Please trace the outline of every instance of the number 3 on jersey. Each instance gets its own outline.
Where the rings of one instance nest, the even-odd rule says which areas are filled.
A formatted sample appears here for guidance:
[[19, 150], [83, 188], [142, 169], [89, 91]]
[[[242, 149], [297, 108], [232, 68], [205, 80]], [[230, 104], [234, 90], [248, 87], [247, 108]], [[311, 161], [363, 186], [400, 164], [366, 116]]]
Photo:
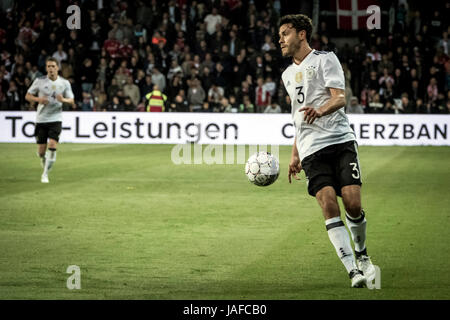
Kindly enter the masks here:
[[352, 171], [354, 171], [354, 173], [352, 173], [352, 177], [355, 179], [359, 179], [360, 177], [360, 176], [357, 163], [349, 163], [350, 166], [352, 166]]
[[303, 91], [302, 93], [303, 86], [300, 86], [296, 87], [296, 90], [298, 90], [297, 94], [299, 97], [298, 99], [297, 97], [297, 102], [301, 104], [302, 103], [304, 102], [305, 98]]

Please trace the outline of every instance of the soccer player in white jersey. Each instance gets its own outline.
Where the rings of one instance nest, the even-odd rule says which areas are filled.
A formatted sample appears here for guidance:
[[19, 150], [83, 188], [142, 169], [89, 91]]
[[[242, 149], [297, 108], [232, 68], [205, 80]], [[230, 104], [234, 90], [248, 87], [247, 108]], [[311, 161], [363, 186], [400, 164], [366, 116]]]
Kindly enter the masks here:
[[[305, 15], [296, 14], [282, 17], [279, 29], [279, 42], [283, 57], [292, 57], [293, 63], [282, 73], [282, 80], [291, 100], [292, 116], [295, 127], [295, 135], [288, 175], [290, 184], [292, 176], [299, 181], [298, 173], [303, 169], [307, 178], [308, 186], [308, 193], [316, 198], [322, 210], [329, 238], [349, 275], [352, 287], [363, 287], [375, 277], [375, 269], [365, 248], [366, 232], [366, 219], [362, 208], [360, 191], [361, 185], [360, 169], [355, 135], [351, 128], [343, 107], [345, 106], [345, 82], [343, 70], [335, 53], [312, 50], [308, 44], [312, 33], [312, 20]], [[347, 225], [350, 230], [355, 247], [355, 256], [353, 252], [349, 235], [341, 218], [337, 196], [341, 196], [345, 207]]]
[[69, 81], [59, 76], [58, 75], [59, 68], [58, 61], [54, 58], [48, 58], [46, 61], [46, 67], [47, 75], [34, 80], [25, 97], [28, 102], [38, 102], [35, 131], [35, 135], [38, 146], [38, 155], [41, 160], [41, 164], [44, 169], [41, 178], [41, 183], [49, 183], [48, 174], [56, 160], [56, 154], [59, 138], [62, 128], [62, 107], [63, 103], [74, 104], [74, 96]]

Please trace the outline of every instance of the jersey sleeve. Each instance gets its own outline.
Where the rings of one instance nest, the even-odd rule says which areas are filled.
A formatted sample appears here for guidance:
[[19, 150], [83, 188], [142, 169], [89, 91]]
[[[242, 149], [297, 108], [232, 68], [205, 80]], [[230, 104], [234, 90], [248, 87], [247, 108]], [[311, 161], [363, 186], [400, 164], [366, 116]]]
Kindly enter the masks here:
[[30, 87], [27, 91], [27, 93], [29, 93], [33, 95], [37, 95], [39, 91], [39, 79], [37, 79], [39, 78], [35, 79]]
[[71, 85], [69, 81], [66, 82], [66, 87], [63, 94], [65, 98], [72, 99], [74, 99], [74, 95], [72, 90]]
[[342, 67], [336, 55], [332, 52], [331, 52], [323, 56], [322, 61], [323, 75], [325, 83], [325, 87], [330, 88], [345, 89], [345, 79]]
[[292, 97], [291, 97], [287, 87], [287, 80], [288, 82], [286, 72], [284, 72], [281, 77], [282, 82], [285, 90], [287, 94], [288, 94], [292, 101]]

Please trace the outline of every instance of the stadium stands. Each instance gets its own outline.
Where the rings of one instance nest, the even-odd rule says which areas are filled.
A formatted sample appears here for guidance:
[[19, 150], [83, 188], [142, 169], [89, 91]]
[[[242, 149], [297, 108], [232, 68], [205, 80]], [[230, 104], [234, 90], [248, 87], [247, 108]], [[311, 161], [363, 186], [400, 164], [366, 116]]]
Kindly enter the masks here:
[[[77, 106], [65, 106], [65, 110], [108, 111], [144, 111], [148, 109], [145, 97], [157, 85], [168, 98], [164, 111], [263, 112], [268, 104], [259, 102], [262, 91], [270, 95], [270, 101], [282, 107], [276, 109], [288, 112], [286, 93], [279, 79], [281, 72], [290, 62], [281, 57], [278, 45], [278, 20], [283, 11], [279, 1], [194, 1], [182, 0], [174, 1], [138, 0], [129, 4], [124, 1], [49, 1], [45, 7], [42, 2], [9, 0], [0, 3], [0, 110], [35, 110], [24, 98], [27, 89], [35, 78], [45, 73], [45, 57], [52, 56], [61, 61], [61, 75], [71, 81], [77, 102]], [[355, 34], [337, 32], [325, 18], [319, 16], [320, 25], [313, 37], [311, 45], [315, 50], [335, 50], [343, 66], [347, 81], [347, 98], [348, 106], [355, 96], [365, 113], [450, 113], [450, 69], [448, 33], [449, 2], [439, 2], [432, 8], [410, 4], [406, 1], [400, 1], [385, 9], [389, 15], [381, 31], [364, 31], [366, 35], [354, 46], [345, 41]], [[81, 30], [69, 30], [66, 25], [66, 7], [77, 3], [81, 9]], [[231, 98], [235, 106], [230, 107], [219, 101]], [[256, 106], [247, 109], [243, 104]], [[210, 89], [215, 95], [209, 99]]]

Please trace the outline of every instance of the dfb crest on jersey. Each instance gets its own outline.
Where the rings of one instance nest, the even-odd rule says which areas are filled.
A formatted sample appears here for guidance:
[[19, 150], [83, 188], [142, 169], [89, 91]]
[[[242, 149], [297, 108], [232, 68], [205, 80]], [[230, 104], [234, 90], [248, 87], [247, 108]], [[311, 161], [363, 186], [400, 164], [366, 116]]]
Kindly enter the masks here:
[[306, 73], [306, 78], [309, 80], [314, 78], [315, 74], [315, 72], [314, 67], [309, 67], [311, 68], [307, 68]]
[[301, 82], [303, 78], [302, 72], [298, 72], [295, 77], [296, 82], [301, 83]]

